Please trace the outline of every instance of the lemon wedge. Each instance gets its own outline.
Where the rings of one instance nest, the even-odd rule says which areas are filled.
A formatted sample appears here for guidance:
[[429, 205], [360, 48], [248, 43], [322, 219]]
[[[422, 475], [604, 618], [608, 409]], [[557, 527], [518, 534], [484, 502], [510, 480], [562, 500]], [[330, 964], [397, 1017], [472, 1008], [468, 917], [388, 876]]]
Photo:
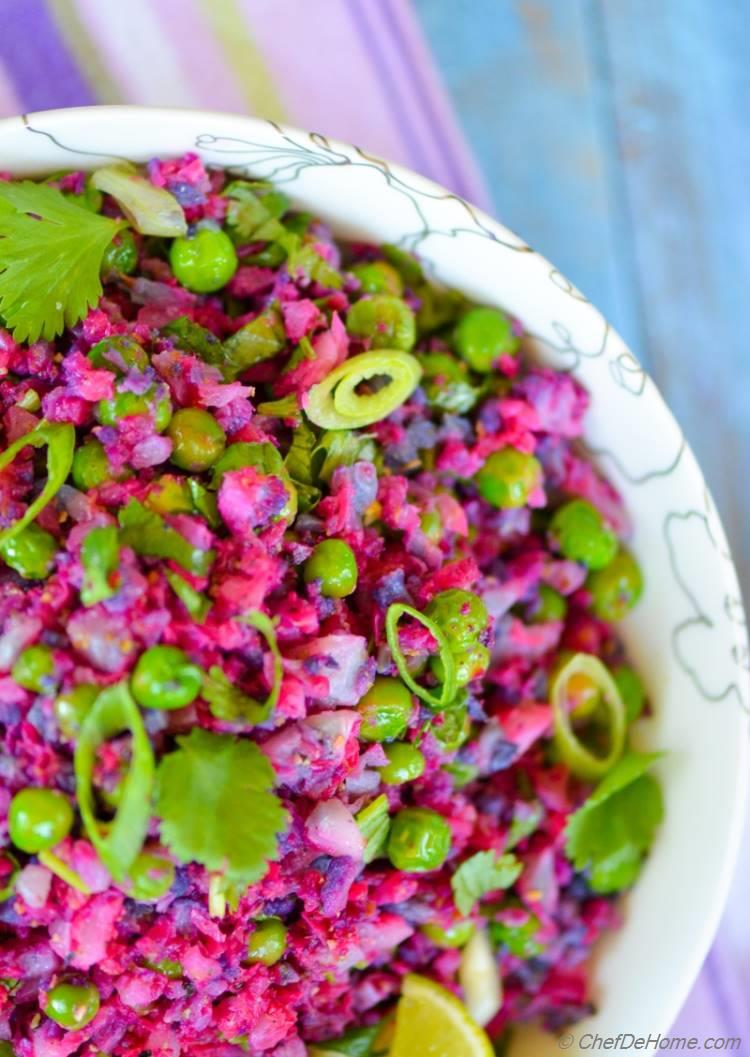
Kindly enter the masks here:
[[412, 973], [404, 978], [401, 997], [397, 1010], [395, 1031], [389, 1057], [494, 1057], [493, 1048], [487, 1035], [471, 1016], [464, 1005], [450, 992], [430, 979]]

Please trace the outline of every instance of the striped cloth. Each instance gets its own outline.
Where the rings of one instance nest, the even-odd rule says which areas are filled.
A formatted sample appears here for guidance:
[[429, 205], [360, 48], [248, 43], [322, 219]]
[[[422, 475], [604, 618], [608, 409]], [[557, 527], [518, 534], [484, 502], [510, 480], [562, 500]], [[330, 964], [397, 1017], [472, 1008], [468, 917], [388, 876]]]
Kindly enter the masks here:
[[399, 0], [110, 0], [3, 0], [0, 36], [0, 116], [47, 108], [105, 103], [182, 106], [254, 113], [364, 145], [386, 157], [411, 166], [480, 205], [489, 201], [485, 186], [469, 153], [410, 6]]
[[[0, 0], [0, 116], [49, 108], [104, 103], [183, 106], [253, 113], [355, 142], [416, 169], [479, 205], [489, 205], [490, 195], [467, 146], [422, 31], [407, 0]], [[743, 894], [735, 888], [730, 915], [673, 1032], [690, 1036], [741, 1035], [750, 1028], [747, 986], [732, 968], [745, 963], [750, 934], [732, 925], [747, 921]], [[750, 861], [744, 862], [742, 874], [750, 878]], [[750, 843], [746, 842], [744, 858], [750, 860]]]

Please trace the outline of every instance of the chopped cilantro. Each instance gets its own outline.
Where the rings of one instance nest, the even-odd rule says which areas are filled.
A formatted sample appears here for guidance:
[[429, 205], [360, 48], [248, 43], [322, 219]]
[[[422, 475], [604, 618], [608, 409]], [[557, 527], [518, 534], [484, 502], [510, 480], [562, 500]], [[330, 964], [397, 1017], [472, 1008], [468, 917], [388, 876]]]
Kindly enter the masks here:
[[183, 863], [198, 862], [214, 873], [222, 875], [230, 887], [247, 886], [263, 877], [278, 854], [278, 838], [287, 825], [287, 814], [279, 798], [272, 792], [275, 776], [271, 763], [253, 741], [194, 728], [189, 735], [177, 738], [178, 749], [163, 757], [158, 767], [156, 812], [161, 820], [161, 838], [176, 858]]
[[105, 250], [125, 223], [95, 214], [73, 202], [57, 189], [30, 181], [0, 183], [0, 314], [16, 340], [34, 342], [40, 338], [51, 339], [77, 323], [96, 305], [102, 292], [100, 269]]
[[453, 890], [455, 904], [460, 913], [465, 916], [469, 914], [476, 903], [487, 893], [507, 888], [515, 882], [522, 870], [522, 865], [513, 854], [496, 855], [493, 851], [484, 851], [475, 854], [461, 864], [451, 878], [451, 886]]
[[640, 872], [644, 855], [650, 847], [663, 815], [663, 802], [660, 786], [654, 777], [646, 773], [659, 754], [630, 752], [621, 759], [602, 781], [584, 804], [568, 819], [566, 852], [577, 870], [589, 870], [591, 889], [599, 893], [615, 892], [632, 885]]

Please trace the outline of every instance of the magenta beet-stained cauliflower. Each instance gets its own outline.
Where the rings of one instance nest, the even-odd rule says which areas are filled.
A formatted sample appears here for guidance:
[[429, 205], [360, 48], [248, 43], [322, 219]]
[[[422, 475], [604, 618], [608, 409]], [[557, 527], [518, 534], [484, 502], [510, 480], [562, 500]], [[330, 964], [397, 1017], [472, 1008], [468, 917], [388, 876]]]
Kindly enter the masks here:
[[143, 167], [112, 166], [35, 181], [0, 179], [0, 1056], [5, 1057], [304, 1057], [310, 1047], [362, 1057], [380, 1053], [405, 974], [425, 974], [457, 994], [494, 1039], [524, 1020], [555, 1030], [590, 1012], [586, 959], [598, 935], [617, 924], [616, 894], [634, 883], [661, 816], [660, 789], [648, 771], [653, 758], [628, 748], [628, 728], [644, 708], [644, 692], [612, 629], [642, 593], [641, 572], [625, 546], [629, 523], [615, 492], [578, 449], [588, 396], [571, 376], [525, 362], [521, 324], [428, 281], [418, 260], [395, 246], [345, 245], [271, 185], [210, 170], [191, 155]]

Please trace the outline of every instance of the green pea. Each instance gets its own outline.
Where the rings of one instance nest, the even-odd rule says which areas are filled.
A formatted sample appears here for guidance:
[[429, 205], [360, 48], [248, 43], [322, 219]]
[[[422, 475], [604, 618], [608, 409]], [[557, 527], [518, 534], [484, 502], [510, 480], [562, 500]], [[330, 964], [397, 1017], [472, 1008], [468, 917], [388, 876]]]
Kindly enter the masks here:
[[219, 290], [229, 282], [237, 270], [238, 260], [234, 246], [228, 235], [220, 229], [208, 227], [202, 227], [191, 236], [178, 237], [173, 241], [170, 251], [170, 263], [175, 277], [187, 289], [197, 293], [210, 293]]
[[380, 247], [380, 251], [385, 259], [394, 266], [408, 286], [413, 287], [420, 283], [424, 277], [422, 266], [414, 255], [393, 244], [384, 243]]
[[271, 917], [259, 921], [248, 940], [247, 951], [247, 957], [250, 962], [263, 964], [270, 967], [281, 959], [286, 949], [287, 941], [287, 929], [281, 920], [277, 917]]
[[305, 563], [304, 570], [304, 579], [307, 584], [320, 580], [320, 592], [324, 597], [341, 598], [348, 596], [356, 589], [358, 578], [358, 570], [355, 556], [348, 544], [338, 539], [327, 539], [317, 545]]
[[149, 414], [153, 416], [154, 426], [157, 432], [163, 432], [169, 424], [172, 413], [171, 401], [167, 395], [158, 395], [155, 386], [142, 394], [125, 391], [119, 392], [112, 398], [99, 401], [96, 408], [97, 419], [103, 425], [113, 426], [123, 419], [134, 416]]
[[[456, 680], [458, 687], [463, 687], [486, 673], [490, 662], [490, 650], [481, 643], [475, 643], [470, 646], [452, 651], [456, 667]], [[432, 671], [440, 682], [444, 682], [444, 670], [442, 662], [439, 656], [433, 656], [430, 663]]]
[[185, 707], [194, 701], [200, 692], [203, 684], [203, 674], [200, 668], [191, 662], [183, 650], [173, 646], [159, 645], [148, 648], [139, 658], [131, 678], [131, 690], [137, 702], [143, 707], [165, 710], [173, 710]]
[[173, 443], [171, 461], [182, 469], [194, 472], [202, 472], [212, 466], [224, 452], [226, 445], [226, 434], [214, 417], [207, 411], [197, 408], [184, 408], [175, 413], [170, 423], [168, 433]]
[[74, 456], [72, 466], [72, 476], [75, 486], [83, 492], [87, 492], [115, 479], [105, 449], [99, 440], [91, 439], [76, 450]]
[[460, 320], [455, 330], [455, 345], [462, 358], [475, 370], [482, 373], [490, 372], [498, 358], [503, 355], [515, 355], [519, 348], [519, 339], [513, 332], [512, 324], [509, 318], [499, 310], [485, 307], [476, 307], [469, 310]]
[[382, 782], [387, 785], [400, 785], [417, 779], [423, 774], [425, 767], [425, 757], [419, 749], [407, 742], [395, 742], [382, 746], [388, 759], [389, 763], [379, 769]]
[[98, 1013], [100, 1006], [100, 996], [96, 987], [92, 984], [76, 985], [68, 983], [59, 983], [46, 994], [45, 1014], [61, 1027], [67, 1030], [79, 1030], [91, 1022]]
[[450, 851], [452, 836], [450, 827], [444, 818], [435, 811], [425, 808], [406, 808], [399, 812], [392, 821], [387, 850], [390, 861], [396, 869], [408, 872], [419, 873], [439, 869], [446, 860]]
[[587, 500], [575, 499], [566, 503], [556, 511], [551, 521], [549, 531], [552, 541], [566, 558], [586, 565], [593, 570], [602, 569], [612, 561], [617, 551], [618, 544], [616, 535], [606, 526], [600, 512]]
[[466, 364], [447, 353], [441, 352], [422, 354], [419, 358], [424, 372], [421, 384], [430, 405], [450, 413], [465, 414], [476, 404], [480, 391], [472, 385]]
[[643, 684], [639, 676], [631, 667], [622, 665], [613, 672], [613, 677], [625, 705], [627, 722], [631, 723], [639, 717], [643, 711], [646, 698]]
[[352, 266], [351, 273], [359, 280], [363, 294], [385, 294], [400, 297], [403, 292], [403, 282], [399, 273], [392, 265], [385, 261], [377, 260], [370, 262], [361, 262]]
[[442, 949], [453, 949], [463, 947], [474, 934], [475, 926], [472, 921], [464, 920], [444, 928], [434, 923], [429, 923], [421, 927], [421, 932], [427, 936], [436, 946]]
[[60, 793], [54, 790], [45, 788], [28, 787], [15, 794], [10, 805], [8, 820], [9, 835], [12, 842], [17, 848], [29, 854], [34, 854], [57, 845], [71, 830], [74, 819], [73, 810], [68, 800]]
[[416, 324], [414, 314], [409, 306], [400, 298], [383, 294], [379, 294], [357, 301], [349, 310], [346, 322], [347, 329], [352, 336], [370, 339], [372, 349], [392, 349], [408, 351], [413, 347], [416, 339]]
[[378, 676], [370, 689], [362, 698], [356, 707], [361, 717], [359, 736], [361, 740], [371, 742], [380, 742], [404, 736], [413, 708], [412, 694], [400, 679]]
[[162, 855], [144, 851], [139, 854], [129, 871], [129, 876], [131, 884], [129, 894], [134, 899], [141, 902], [156, 902], [169, 891], [175, 879], [175, 867], [171, 860]]
[[465, 686], [469, 683], [484, 676], [490, 665], [491, 656], [489, 648], [480, 643], [470, 649], [455, 655], [457, 683], [459, 687]]
[[170, 474], [164, 474], [156, 480], [150, 487], [145, 502], [148, 507], [160, 514], [192, 513], [193, 509], [193, 504], [188, 484], [184, 478]]
[[21, 652], [14, 664], [11, 671], [12, 677], [16, 683], [26, 689], [39, 693], [51, 692], [57, 683], [53, 653], [50, 647], [43, 644], [37, 644], [28, 647]]
[[643, 580], [639, 566], [634, 558], [628, 551], [620, 550], [605, 568], [598, 568], [589, 575], [586, 585], [592, 596], [592, 609], [596, 616], [603, 620], [613, 622], [621, 620], [640, 599], [643, 588]]
[[116, 236], [106, 249], [101, 263], [101, 273], [104, 278], [118, 272], [128, 275], [135, 273], [138, 262], [138, 252], [136, 242], [133, 234], [129, 229], [125, 229]]
[[118, 334], [109, 336], [95, 344], [88, 352], [88, 358], [96, 368], [101, 368], [123, 374], [134, 368], [143, 372], [149, 365], [149, 357], [143, 345], [134, 337], [128, 334]]
[[52, 570], [58, 550], [57, 542], [54, 536], [33, 522], [9, 539], [0, 544], [0, 555], [6, 564], [25, 579], [38, 580], [46, 578]]
[[494, 507], [501, 509], [511, 509], [523, 507], [528, 501], [530, 495], [539, 485], [542, 479], [542, 469], [540, 463], [534, 456], [511, 447], [507, 447], [490, 455], [475, 477], [477, 487], [482, 497]]
[[415, 288], [415, 293], [419, 299], [420, 304], [417, 313], [417, 321], [418, 331], [421, 336], [446, 328], [449, 324], [454, 324], [466, 308], [466, 298], [456, 291], [440, 288], [426, 281]]
[[538, 603], [533, 614], [533, 623], [542, 623], [565, 620], [567, 612], [567, 600], [554, 589], [545, 584], [540, 584], [539, 589]]
[[59, 694], [54, 703], [54, 713], [59, 728], [64, 737], [72, 740], [77, 736], [84, 718], [90, 710], [100, 692], [101, 688], [93, 684], [80, 684]]
[[452, 649], [465, 649], [474, 645], [479, 636], [488, 625], [489, 615], [483, 601], [478, 595], [462, 589], [452, 588], [437, 594], [427, 606], [425, 612], [428, 617], [437, 623], [445, 635]]

